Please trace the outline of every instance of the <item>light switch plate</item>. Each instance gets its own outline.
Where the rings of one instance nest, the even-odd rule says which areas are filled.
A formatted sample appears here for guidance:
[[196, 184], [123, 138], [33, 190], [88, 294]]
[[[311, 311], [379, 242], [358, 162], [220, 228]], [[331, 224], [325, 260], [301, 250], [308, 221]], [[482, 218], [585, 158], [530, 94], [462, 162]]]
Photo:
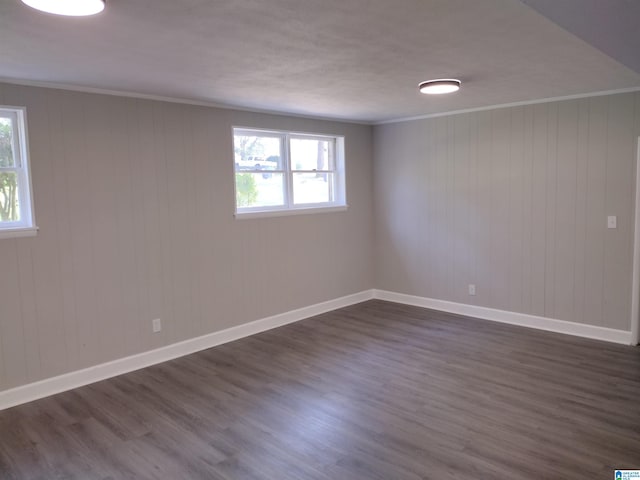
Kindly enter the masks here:
[[608, 228], [611, 229], [616, 229], [617, 227], [617, 217], [615, 216], [608, 216], [607, 223]]

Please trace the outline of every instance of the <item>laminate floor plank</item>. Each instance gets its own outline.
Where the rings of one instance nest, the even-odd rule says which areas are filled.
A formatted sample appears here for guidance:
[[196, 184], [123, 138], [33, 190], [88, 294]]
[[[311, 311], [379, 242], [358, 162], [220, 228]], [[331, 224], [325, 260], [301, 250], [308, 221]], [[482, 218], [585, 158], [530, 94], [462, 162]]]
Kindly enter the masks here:
[[414, 480], [445, 479], [575, 480], [612, 478], [614, 468], [640, 469], [640, 349], [458, 316], [414, 307], [375, 300], [348, 307], [165, 363], [0, 412], [0, 479], [89, 479], [336, 480]]

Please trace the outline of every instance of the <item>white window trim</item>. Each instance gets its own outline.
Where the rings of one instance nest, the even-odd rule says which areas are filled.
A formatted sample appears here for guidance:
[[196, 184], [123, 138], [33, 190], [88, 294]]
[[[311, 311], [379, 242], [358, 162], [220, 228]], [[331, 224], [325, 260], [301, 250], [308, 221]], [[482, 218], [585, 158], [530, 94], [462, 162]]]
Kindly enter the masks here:
[[285, 216], [309, 214], [340, 212], [348, 210], [348, 205], [344, 205], [327, 207], [297, 208], [285, 210], [260, 211], [256, 211], [236, 213], [235, 215], [237, 219], [251, 219], [269, 217]]
[[38, 227], [32, 227], [28, 228], [24, 227], [19, 228], [5, 229], [0, 230], [0, 239], [4, 239], [26, 237], [32, 237], [36, 236], [38, 231]]
[[[238, 219], [245, 219], [317, 213], [324, 213], [344, 211], [348, 209], [346, 190], [344, 142], [344, 136], [340, 135], [254, 128], [255, 127], [232, 126], [232, 140], [233, 142], [237, 131], [244, 131], [248, 134], [262, 134], [276, 136], [281, 138], [282, 170], [270, 171], [270, 173], [280, 173], [284, 175], [285, 205], [277, 206], [253, 207], [242, 207], [238, 208], [235, 176], [237, 172], [233, 169], [234, 201], [234, 216]], [[326, 170], [334, 175], [335, 200], [331, 202], [304, 204], [293, 204], [293, 172], [290, 163], [290, 141], [292, 139], [333, 139], [335, 143], [335, 150], [334, 154], [335, 170]], [[247, 170], [246, 173], [265, 173], [260, 170]]]
[[20, 202], [21, 221], [17, 222], [0, 222], [0, 239], [36, 236], [38, 228], [35, 223], [35, 215], [33, 207], [33, 192], [30, 165], [26, 111], [26, 107], [0, 105], [0, 115], [5, 116], [12, 117], [14, 126], [14, 143], [17, 139], [17, 145], [14, 145], [14, 153], [17, 166], [8, 170], [17, 170], [18, 174], [18, 179]]

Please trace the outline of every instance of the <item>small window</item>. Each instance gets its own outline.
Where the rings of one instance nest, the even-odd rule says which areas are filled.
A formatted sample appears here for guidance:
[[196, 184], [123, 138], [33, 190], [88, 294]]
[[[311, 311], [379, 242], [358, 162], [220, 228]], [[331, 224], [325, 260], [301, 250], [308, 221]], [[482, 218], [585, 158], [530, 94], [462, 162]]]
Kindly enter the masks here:
[[300, 213], [312, 210], [320, 211], [346, 207], [344, 169], [344, 137], [238, 128], [234, 128], [236, 214], [273, 214]]
[[28, 164], [28, 155], [25, 116], [24, 108], [0, 107], [0, 238], [34, 235], [36, 231], [32, 208], [31, 185]]

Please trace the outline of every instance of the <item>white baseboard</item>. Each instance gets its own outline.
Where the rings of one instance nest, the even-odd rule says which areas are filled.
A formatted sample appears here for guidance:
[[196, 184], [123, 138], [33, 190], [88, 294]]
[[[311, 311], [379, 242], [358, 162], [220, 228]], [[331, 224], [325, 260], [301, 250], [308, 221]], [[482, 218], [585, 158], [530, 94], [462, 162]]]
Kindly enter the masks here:
[[632, 332], [583, 324], [543, 317], [459, 303], [416, 296], [381, 290], [374, 290], [374, 298], [399, 303], [442, 311], [476, 318], [510, 324], [577, 336], [629, 345], [632, 345]]
[[380, 290], [372, 289], [265, 318], [142, 353], [43, 380], [0, 392], [0, 410], [8, 408], [103, 380], [200, 351], [314, 316], [375, 298], [388, 301], [432, 309], [477, 318], [623, 344], [632, 344], [631, 332], [500, 310]]
[[149, 351], [43, 380], [0, 392], [0, 410], [42, 398], [163, 362], [203, 350], [307, 318], [368, 300], [373, 298], [373, 289], [354, 294], [265, 318]]

